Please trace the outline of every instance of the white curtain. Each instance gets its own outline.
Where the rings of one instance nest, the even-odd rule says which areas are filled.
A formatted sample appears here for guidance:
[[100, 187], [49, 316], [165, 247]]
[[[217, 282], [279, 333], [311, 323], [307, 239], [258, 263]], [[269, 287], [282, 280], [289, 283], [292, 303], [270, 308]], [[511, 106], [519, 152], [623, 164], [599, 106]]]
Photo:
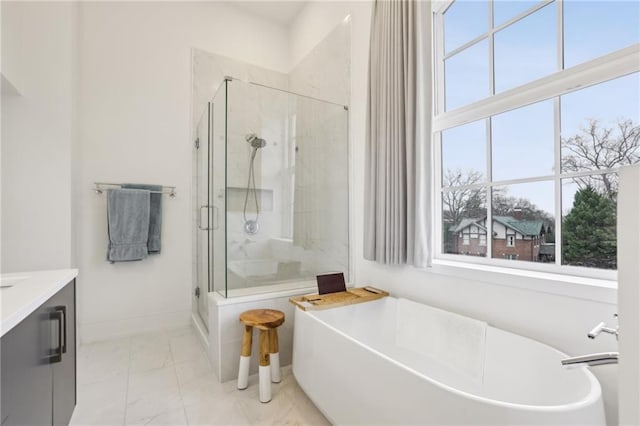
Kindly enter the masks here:
[[407, 0], [384, 0], [375, 2], [372, 19], [370, 49], [365, 176], [364, 254], [366, 259], [388, 264], [409, 264], [419, 267], [429, 266], [430, 175], [430, 121], [431, 115], [430, 86], [431, 77], [428, 7], [430, 3]]

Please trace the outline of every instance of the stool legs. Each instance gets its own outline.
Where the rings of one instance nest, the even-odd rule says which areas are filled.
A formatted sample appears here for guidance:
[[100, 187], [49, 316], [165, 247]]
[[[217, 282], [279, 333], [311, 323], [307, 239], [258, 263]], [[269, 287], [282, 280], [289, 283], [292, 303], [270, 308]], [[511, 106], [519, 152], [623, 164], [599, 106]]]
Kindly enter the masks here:
[[237, 385], [238, 389], [246, 389], [248, 384], [252, 346], [252, 335], [254, 327], [259, 330], [259, 359], [258, 380], [259, 400], [264, 403], [270, 402], [272, 398], [272, 382], [277, 383], [281, 381], [278, 338], [276, 328], [284, 323], [285, 315], [282, 311], [271, 309], [251, 309], [240, 314], [239, 321], [245, 326], [242, 343], [238, 373]]
[[238, 376], [238, 381], [237, 385], [238, 389], [246, 389], [248, 385], [248, 377], [249, 373], [251, 352], [252, 342], [252, 337], [253, 327], [249, 326], [245, 326], [245, 330], [243, 336], [240, 360]]
[[259, 369], [259, 400], [264, 403], [271, 401], [271, 375], [270, 360], [269, 347], [270, 349], [269, 340], [269, 332], [266, 330], [260, 330], [259, 341], [260, 346]]
[[281, 380], [281, 373], [280, 368], [279, 353], [278, 334], [276, 328], [271, 328], [273, 329], [269, 329], [269, 347], [271, 370], [271, 381], [274, 383], [279, 383]]

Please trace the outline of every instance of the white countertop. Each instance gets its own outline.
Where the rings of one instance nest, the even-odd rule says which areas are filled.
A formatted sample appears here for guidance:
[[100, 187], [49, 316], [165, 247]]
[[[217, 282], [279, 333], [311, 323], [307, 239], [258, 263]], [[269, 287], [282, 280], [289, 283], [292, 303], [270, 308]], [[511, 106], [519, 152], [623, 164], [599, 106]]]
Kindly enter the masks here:
[[14, 327], [72, 280], [78, 275], [78, 269], [63, 269], [59, 270], [38, 271], [4, 274], [0, 275], [0, 285], [9, 287], [0, 288], [1, 323], [0, 328], [2, 336]]

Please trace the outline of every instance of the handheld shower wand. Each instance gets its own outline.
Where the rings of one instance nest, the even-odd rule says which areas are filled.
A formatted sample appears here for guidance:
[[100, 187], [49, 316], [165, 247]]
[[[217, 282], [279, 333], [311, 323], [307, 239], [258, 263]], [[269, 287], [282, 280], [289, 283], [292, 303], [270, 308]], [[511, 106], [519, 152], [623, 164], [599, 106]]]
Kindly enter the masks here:
[[245, 140], [255, 149], [261, 148], [265, 146], [266, 146], [266, 142], [264, 139], [260, 138], [254, 133], [250, 133], [245, 136]]
[[[256, 185], [255, 183], [254, 162], [258, 149], [262, 148], [267, 145], [264, 139], [260, 138], [254, 133], [250, 133], [245, 136], [246, 142], [250, 144], [253, 149], [250, 156], [249, 165], [249, 173], [243, 209], [243, 217], [245, 222], [244, 227], [246, 233], [251, 235], [256, 234], [259, 230], [259, 226], [258, 221], [260, 210]], [[247, 219], [247, 208], [250, 192], [253, 192], [253, 197], [255, 202], [256, 214], [255, 219]]]

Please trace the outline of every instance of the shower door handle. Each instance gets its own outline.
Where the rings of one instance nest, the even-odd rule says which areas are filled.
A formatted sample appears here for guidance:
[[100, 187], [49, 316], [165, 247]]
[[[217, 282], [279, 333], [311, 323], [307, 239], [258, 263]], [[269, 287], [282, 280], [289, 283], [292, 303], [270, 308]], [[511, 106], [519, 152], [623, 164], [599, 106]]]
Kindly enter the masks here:
[[213, 206], [212, 205], [214, 214], [213, 215], [213, 230], [217, 230], [219, 226], [219, 210], [217, 206]]
[[200, 205], [198, 216], [198, 229], [203, 230], [201, 231], [206, 231], [214, 229], [215, 228], [203, 227], [202, 224], [202, 210], [206, 208], [208, 213], [208, 209], [212, 206], [206, 205], [202, 205], [201, 207]]

